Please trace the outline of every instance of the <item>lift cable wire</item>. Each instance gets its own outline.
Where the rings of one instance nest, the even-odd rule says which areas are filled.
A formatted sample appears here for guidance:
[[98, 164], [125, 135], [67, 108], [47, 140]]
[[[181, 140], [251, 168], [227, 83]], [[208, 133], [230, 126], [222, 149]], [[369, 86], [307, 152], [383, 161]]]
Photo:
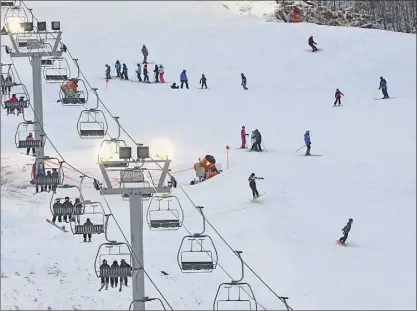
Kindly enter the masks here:
[[[286, 301], [283, 297], [278, 295], [254, 270], [242, 259], [243, 263], [266, 287], [266, 288], [282, 302], [286, 305], [289, 310], [294, 310], [290, 307], [289, 307]], [[209, 220], [205, 219], [209, 225], [213, 230], [221, 239], [236, 256], [238, 257], [234, 250], [230, 245]], [[193, 201], [184, 188], [180, 184], [180, 188], [194, 207], [197, 208], [196, 204]], [[125, 129], [120, 123], [120, 127], [123, 131], [132, 141], [135, 145], [139, 145]], [[116, 120], [107, 107], [97, 95], [97, 97], [100, 103], [114, 120]], [[93, 88], [80, 68], [79, 69], [80, 73], [89, 87], [93, 90]], [[162, 167], [156, 160], [150, 157], [150, 158], [157, 166]], [[70, 165], [66, 162], [64, 162], [75, 170], [83, 174], [83, 173], [78, 170]], [[70, 53], [67, 47], [67, 52], [74, 61], [74, 59]], [[32, 14], [33, 18], [37, 21], [40, 21], [36, 17]], [[22, 1], [23, 5], [29, 10], [24, 1]], [[169, 177], [173, 176], [168, 172]], [[87, 174], [86, 177], [90, 177]]]

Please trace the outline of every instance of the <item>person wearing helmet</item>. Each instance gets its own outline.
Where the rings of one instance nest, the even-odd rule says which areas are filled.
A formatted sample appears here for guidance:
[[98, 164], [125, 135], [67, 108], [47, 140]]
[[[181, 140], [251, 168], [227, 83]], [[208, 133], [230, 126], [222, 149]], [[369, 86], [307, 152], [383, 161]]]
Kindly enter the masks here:
[[390, 98], [387, 92], [387, 82], [381, 75], [380, 80], [379, 90], [382, 90], [383, 95], [383, 99]]
[[342, 244], [344, 245], [345, 244], [348, 237], [349, 231], [350, 233], [352, 222], [353, 224], [353, 219], [351, 218], [349, 218], [348, 222], [344, 228], [342, 229], [343, 235], [338, 241]]
[[[30, 149], [31, 149], [32, 149], [32, 153], [34, 157], [36, 155], [35, 148], [32, 147], [32, 148], [29, 147], [29, 148], [26, 149], [26, 155], [29, 155]], [[26, 138], [26, 141], [34, 141], [34, 138], [32, 133], [30, 132]]]
[[257, 177], [256, 178], [255, 173], [251, 173], [251, 174], [248, 179], [250, 188], [252, 191], [253, 199], [257, 199], [255, 198], [259, 197], [259, 193], [257, 189], [256, 180], [259, 179], [263, 180], [265, 178], [261, 177]]
[[142, 72], [141, 64], [139, 63], [137, 63], [137, 67], [136, 71], [138, 80], [140, 82], [142, 82], [141, 74]]
[[185, 69], [181, 72], [180, 77], [180, 81], [181, 83], [180, 88], [182, 89], [184, 84], [185, 84], [187, 89], [189, 89], [188, 80], [187, 73], [186, 75], [186, 71]]
[[[121, 259], [120, 266], [122, 268], [128, 268], [132, 269], [131, 265], [128, 264], [125, 260], [126, 259]], [[128, 280], [126, 276], [120, 278], [121, 285], [124, 284], [124, 286], [128, 286]], [[120, 289], [121, 291], [121, 288]]]
[[115, 64], [115, 66], [117, 77], [119, 77], [120, 79], [121, 75], [121, 65], [119, 60], [117, 60]]
[[103, 270], [107, 270], [111, 268], [110, 267], [108, 264], [106, 259], [105, 258], [102, 262], [102, 264], [100, 266], [101, 285], [101, 287], [102, 289], [105, 285], [107, 290], [109, 282], [109, 277], [107, 277], [101, 276], [105, 274], [105, 271]]
[[165, 83], [164, 76], [164, 68], [162, 64], [160, 64], [159, 69], [159, 79], [161, 83]]
[[241, 73], [241, 86], [242, 86], [244, 90], [248, 90], [247, 86], [246, 86], [247, 84], [247, 80], [245, 75], [243, 74], [245, 73]]
[[246, 148], [246, 136], [248, 136], [250, 135], [246, 133], [245, 126], [242, 126], [241, 133], [241, 148]]
[[[60, 200], [62, 200], [58, 197], [54, 200], [56, 201], [53, 205], [53, 215], [52, 221], [55, 225], [55, 223], [57, 216], [56, 216], [58, 209], [63, 207], [63, 206]], [[58, 216], [58, 222], [62, 222], [62, 217], [60, 216]]]
[[143, 55], [143, 64], [147, 63], [147, 58], [149, 53], [147, 47], [144, 45], [143, 44], [141, 51]]
[[106, 79], [111, 79], [111, 70], [109, 65], [107, 63], [105, 66], [106, 70], [105, 71]]
[[310, 36], [308, 40], [308, 43], [311, 48], [312, 48], [312, 52], [314, 52], [318, 50], [316, 46], [318, 44], [314, 41], [313, 36]]
[[159, 83], [159, 67], [156, 63], [155, 65], [153, 73], [154, 71], [154, 77], [155, 81], [153, 82], [158, 83]]
[[311, 146], [310, 132], [308, 129], [304, 135], [304, 141], [305, 145], [307, 148], [305, 155], [306, 156], [310, 156]]
[[[83, 242], [87, 242], [87, 235], [88, 237], [88, 242], [91, 242], [92, 234], [90, 233], [86, 234], [83, 234]], [[84, 226], [93, 226], [93, 224], [90, 219], [91, 218], [87, 218], [84, 224]]]
[[341, 96], [345, 96], [344, 95], [339, 89], [336, 89], [335, 96], [335, 101], [333, 107], [335, 107], [338, 102], [338, 106], [342, 105], [341, 104]]

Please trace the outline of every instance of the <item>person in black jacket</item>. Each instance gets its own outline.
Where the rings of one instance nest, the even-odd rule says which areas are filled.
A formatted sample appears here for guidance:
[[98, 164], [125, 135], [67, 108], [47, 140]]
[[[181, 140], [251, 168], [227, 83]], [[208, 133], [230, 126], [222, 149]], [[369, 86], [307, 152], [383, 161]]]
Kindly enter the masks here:
[[128, 71], [127, 67], [125, 63], [123, 63], [122, 70], [121, 79], [123, 79], [128, 80]]
[[[102, 274], [101, 270], [104, 269], [110, 268], [110, 267], [107, 262], [108, 261], [104, 259], [102, 262], [102, 264], [100, 266], [100, 274]], [[109, 283], [109, 277], [103, 277], [102, 275], [101, 280], [101, 284], [102, 286], [106, 285], [106, 290]]]
[[345, 244], [346, 241], [348, 237], [348, 235], [351, 229], [351, 227], [353, 220], [351, 217], [348, 222], [344, 228], [342, 229], [343, 235], [344, 236], [340, 238], [339, 241], [341, 244]]
[[[110, 283], [112, 288], [118, 286], [118, 277], [110, 277]], [[114, 260], [111, 266], [112, 268], [119, 267], [119, 265], [117, 261], [118, 260]]]
[[[92, 237], [91, 233], [87, 234], [83, 234], [83, 242], [87, 242], [87, 237], [88, 235], [88, 240], [89, 238], [88, 242], [91, 242], [91, 237]], [[90, 219], [91, 218], [87, 218], [86, 223], [85, 221], [84, 226], [93, 226], [93, 224]]]
[[242, 86], [244, 90], [248, 90], [247, 86], [246, 88], [247, 82], [247, 81], [246, 77], [242, 72], [241, 75], [241, 86]]
[[263, 151], [261, 147], [262, 137], [262, 136], [258, 129], [255, 129], [255, 141], [256, 151], [262, 152]]
[[159, 83], [159, 69], [158, 65], [155, 64], [154, 72], [155, 74], [155, 83]]
[[[128, 286], [128, 280], [126, 276], [125, 277], [121, 277], [120, 280], [121, 284], [124, 284], [124, 286]], [[120, 266], [121, 267], [127, 267], [131, 268], [131, 266], [123, 259], [121, 259]]]
[[201, 88], [205, 87], [205, 89], [207, 89], [207, 85], [206, 83], [207, 79], [203, 73], [202, 76], [200, 80]]
[[253, 199], [257, 198], [259, 195], [256, 184], [256, 179], [260, 179], [262, 180], [265, 178], [261, 177], [256, 177], [254, 172], [249, 177], [248, 179], [250, 188], [251, 188], [253, 196]]
[[143, 82], [146, 83], [150, 83], [149, 80], [148, 71], [148, 67], [146, 63], [143, 67], [143, 73], [144, 77]]
[[179, 87], [175, 82], [171, 85], [171, 89], [179, 89]]
[[317, 47], [315, 45], [318, 43], [314, 42], [313, 36], [310, 36], [308, 40], [308, 43], [311, 48], [312, 48], [312, 52], [313, 52], [317, 51]]
[[110, 76], [111, 71], [110, 67], [107, 63], [105, 66], [106, 68], [105, 72], [106, 76], [106, 79], [111, 79], [111, 74]]

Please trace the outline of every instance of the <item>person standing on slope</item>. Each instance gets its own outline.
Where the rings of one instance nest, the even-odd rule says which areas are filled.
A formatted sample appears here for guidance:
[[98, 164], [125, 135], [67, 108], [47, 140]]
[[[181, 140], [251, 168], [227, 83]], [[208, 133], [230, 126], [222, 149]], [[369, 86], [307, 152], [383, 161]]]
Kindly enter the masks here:
[[164, 68], [162, 64], [160, 64], [159, 69], [159, 78], [161, 83], [165, 83], [164, 76]]
[[207, 79], [203, 73], [202, 76], [200, 80], [201, 88], [202, 90], [204, 86], [206, 90], [207, 88], [207, 82], [206, 84]]
[[156, 63], [154, 68], [155, 78], [155, 83], [159, 83], [159, 67]]
[[348, 235], [351, 229], [351, 227], [353, 220], [352, 218], [349, 218], [349, 220], [345, 227], [342, 229], [343, 235], [339, 240], [340, 243], [344, 245], [348, 237]]
[[341, 96], [345, 96], [344, 95], [339, 89], [336, 89], [335, 96], [335, 100], [333, 108], [334, 107], [335, 107], [338, 102], [338, 106], [342, 105], [341, 104]]
[[252, 191], [253, 199], [257, 199], [255, 198], [259, 197], [259, 193], [257, 189], [256, 180], [258, 179], [262, 180], [265, 178], [261, 177], [256, 177], [254, 172], [249, 177], [248, 179], [250, 188]]
[[246, 133], [245, 126], [242, 126], [241, 133], [241, 147], [239, 148], [246, 148], [246, 136], [248, 136], [250, 135]]
[[143, 73], [144, 77], [143, 82], [146, 83], [150, 83], [149, 80], [148, 71], [148, 67], [146, 63], [143, 68]]
[[129, 80], [128, 79], [128, 69], [125, 63], [123, 63], [122, 70], [121, 79]]
[[312, 52], [314, 52], [318, 50], [316, 46], [318, 44], [314, 41], [313, 36], [310, 36], [308, 40], [308, 43], [311, 48], [312, 48]]
[[106, 69], [105, 71], [106, 79], [111, 79], [111, 74], [110, 76], [111, 71], [110, 66], [107, 64], [105, 65]]
[[180, 88], [182, 89], [185, 82], [185, 84], [187, 89], [189, 89], [188, 82], [188, 78], [186, 73], [186, 69], [185, 71], [184, 69], [180, 75], [180, 81], [181, 83]]
[[137, 65], [136, 74], [137, 72], [137, 77], [139, 82], [142, 82], [141, 74], [142, 72], [141, 64], [139, 62]]
[[308, 129], [304, 135], [304, 142], [307, 148], [305, 155], [306, 156], [310, 156], [311, 154], [310, 155], [311, 145], [310, 132]]
[[117, 77], [119, 77], [120, 79], [121, 75], [121, 65], [119, 60], [117, 60], [115, 64], [115, 66]]
[[248, 90], [247, 86], [246, 88], [247, 82], [247, 80], [245, 75], [243, 74], [245, 73], [241, 73], [241, 86], [242, 86], [244, 90]]
[[144, 45], [143, 44], [141, 51], [143, 55], [143, 64], [146, 64], [147, 63], [148, 51], [147, 47]]
[[390, 98], [387, 92], [387, 82], [381, 75], [380, 80], [379, 90], [382, 90], [383, 95], [383, 99]]

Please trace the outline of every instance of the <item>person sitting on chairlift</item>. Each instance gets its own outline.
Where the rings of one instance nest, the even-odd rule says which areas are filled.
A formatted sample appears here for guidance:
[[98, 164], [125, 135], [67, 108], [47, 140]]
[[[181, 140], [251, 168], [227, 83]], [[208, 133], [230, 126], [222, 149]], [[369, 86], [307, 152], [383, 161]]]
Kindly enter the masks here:
[[[126, 259], [121, 259], [120, 266], [121, 267], [127, 267], [131, 268], [131, 266], [124, 260]], [[121, 277], [120, 280], [121, 283], [124, 283], [125, 286], [128, 286], [128, 280], [126, 276], [125, 277]]]
[[61, 87], [61, 91], [65, 94], [65, 97], [70, 98], [72, 98], [77, 97], [78, 89], [77, 91], [78, 85], [78, 79], [74, 78], [75, 79], [70, 79], [70, 81], [66, 83]]
[[[110, 277], [110, 283], [112, 288], [115, 287], [117, 287], [118, 283], [118, 278], [116, 277]], [[118, 260], [114, 260], [111, 266], [111, 268], [118, 268], [119, 266], [118, 262], [116, 261]]]
[[[8, 102], [15, 103], [19, 102], [18, 101], [17, 96], [16, 98], [16, 94], [12, 94], [12, 97], [8, 99]], [[15, 114], [15, 109], [8, 109], [7, 111], [7, 115], [9, 115], [11, 113]]]
[[[87, 234], [83, 234], [83, 235], [84, 242], [88, 242], [87, 241], [87, 235], [89, 240], [88, 241], [89, 242], [91, 242], [91, 237], [92, 237], [91, 233]], [[84, 226], [93, 226], [93, 224], [90, 219], [91, 218], [87, 218], [86, 223], [85, 221]]]
[[[101, 273], [102, 275], [101, 270], [106, 268], [110, 268], [110, 266], [108, 264], [106, 259], [105, 258], [102, 262], [102, 264], [100, 266], [100, 275]], [[109, 277], [101, 277], [101, 284], [102, 286], [106, 285], [106, 289], [109, 283]]]
[[[43, 171], [42, 170], [38, 170], [37, 174], [36, 175], [37, 180], [39, 178], [45, 178], [45, 175]], [[45, 188], [42, 184], [41, 186], [41, 192], [44, 192], [45, 190]], [[38, 185], [36, 185], [36, 193], [40, 192], [38, 190]]]
[[[34, 140], [33, 136], [34, 135], [30, 132], [26, 138], [26, 141], [32, 141]], [[36, 155], [35, 148], [32, 148], [32, 153], [34, 157]], [[26, 155], [30, 155], [29, 154], [31, 148], [27, 148], [26, 151]]]

